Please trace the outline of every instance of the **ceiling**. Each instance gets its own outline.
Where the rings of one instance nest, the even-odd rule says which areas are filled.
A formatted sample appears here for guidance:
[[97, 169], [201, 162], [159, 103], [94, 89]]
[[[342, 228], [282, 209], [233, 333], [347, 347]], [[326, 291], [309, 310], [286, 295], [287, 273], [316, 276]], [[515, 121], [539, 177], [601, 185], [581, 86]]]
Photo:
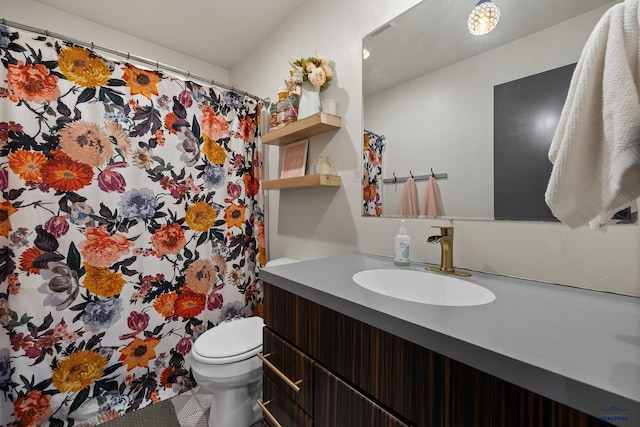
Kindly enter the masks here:
[[[594, 9], [607, 4], [615, 4], [618, 0], [492, 0], [501, 10], [499, 23], [495, 30], [484, 36], [472, 36], [467, 28], [467, 19], [476, 2], [475, 0], [424, 0], [391, 21], [392, 25], [385, 31], [373, 30], [364, 40], [364, 45], [372, 54], [365, 60], [363, 70], [363, 86], [364, 95], [370, 95], [432, 71], [461, 61]], [[408, 47], [399, 50], [399, 46]]]
[[[494, 31], [484, 36], [471, 36], [466, 27], [466, 20], [476, 0], [423, 0], [407, 12], [392, 20], [395, 25], [373, 37], [365, 37], [365, 45], [372, 53], [365, 63], [363, 81], [365, 95], [372, 94], [399, 83], [488, 50], [555, 24], [605, 4], [612, 4], [620, 0], [493, 0], [501, 9], [500, 23]], [[39, 3], [49, 6], [221, 67], [228, 69], [245, 57], [269, 34], [281, 24], [304, 0], [187, 0], [187, 7], [168, 0], [34, 0]]]
[[114, 0], [104, 1], [82, 0], [34, 0], [39, 3], [52, 7], [170, 49], [215, 65], [227, 69], [245, 57], [297, 7], [305, 0], [190, 0], [179, 2], [167, 0]]

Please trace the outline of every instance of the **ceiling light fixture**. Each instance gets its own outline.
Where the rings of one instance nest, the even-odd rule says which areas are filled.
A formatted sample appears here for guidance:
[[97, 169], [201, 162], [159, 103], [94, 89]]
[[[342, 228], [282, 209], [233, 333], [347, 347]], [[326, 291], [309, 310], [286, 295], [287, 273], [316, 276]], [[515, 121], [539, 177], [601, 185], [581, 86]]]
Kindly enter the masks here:
[[490, 0], [480, 0], [469, 16], [468, 21], [468, 27], [470, 32], [475, 35], [483, 35], [489, 33], [497, 26], [500, 16], [500, 9]]

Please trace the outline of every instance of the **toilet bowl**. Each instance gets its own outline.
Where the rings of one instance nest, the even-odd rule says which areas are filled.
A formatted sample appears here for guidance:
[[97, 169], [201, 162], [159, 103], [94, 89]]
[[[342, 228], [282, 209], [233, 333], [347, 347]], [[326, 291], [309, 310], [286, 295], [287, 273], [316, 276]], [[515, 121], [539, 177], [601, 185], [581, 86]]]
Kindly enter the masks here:
[[215, 409], [210, 410], [208, 427], [247, 427], [261, 420], [261, 412], [257, 402], [262, 396], [262, 361], [256, 356], [262, 349], [264, 320], [259, 317], [250, 317], [226, 321], [209, 330], [197, 338], [191, 350], [192, 359], [191, 370], [198, 385], [211, 392], [215, 400]]

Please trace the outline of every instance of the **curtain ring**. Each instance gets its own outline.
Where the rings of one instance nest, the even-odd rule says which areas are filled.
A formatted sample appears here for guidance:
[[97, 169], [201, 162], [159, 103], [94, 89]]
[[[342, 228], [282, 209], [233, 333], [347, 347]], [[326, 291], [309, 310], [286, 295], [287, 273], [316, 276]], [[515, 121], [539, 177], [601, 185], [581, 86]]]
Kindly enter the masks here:
[[127, 52], [127, 55], [126, 58], [128, 62], [130, 59], [130, 52]]
[[159, 63], [160, 62], [156, 61], [156, 71], [159, 71]]
[[94, 42], [91, 42], [91, 50], [94, 51]]
[[190, 71], [188, 69], [187, 72], [186, 78], [189, 79], [190, 75]]
[[412, 173], [410, 169], [410, 174], [411, 178], [415, 178], [414, 177]]
[[432, 168], [431, 169], [431, 176], [435, 178], [435, 175]]
[[395, 172], [392, 173], [394, 178], [394, 183], [397, 183], [397, 178], [395, 174]]

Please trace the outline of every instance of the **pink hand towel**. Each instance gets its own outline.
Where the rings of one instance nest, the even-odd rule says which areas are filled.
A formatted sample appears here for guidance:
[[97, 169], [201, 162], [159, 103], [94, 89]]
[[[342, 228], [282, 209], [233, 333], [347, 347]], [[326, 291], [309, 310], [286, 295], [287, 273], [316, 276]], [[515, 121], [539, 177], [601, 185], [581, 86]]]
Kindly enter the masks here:
[[417, 217], [418, 213], [417, 190], [414, 178], [409, 177], [404, 186], [400, 207], [400, 215], [404, 217]]
[[446, 214], [445, 213], [439, 188], [435, 178], [431, 175], [427, 183], [424, 199], [421, 208], [420, 214], [429, 218], [438, 218]]

